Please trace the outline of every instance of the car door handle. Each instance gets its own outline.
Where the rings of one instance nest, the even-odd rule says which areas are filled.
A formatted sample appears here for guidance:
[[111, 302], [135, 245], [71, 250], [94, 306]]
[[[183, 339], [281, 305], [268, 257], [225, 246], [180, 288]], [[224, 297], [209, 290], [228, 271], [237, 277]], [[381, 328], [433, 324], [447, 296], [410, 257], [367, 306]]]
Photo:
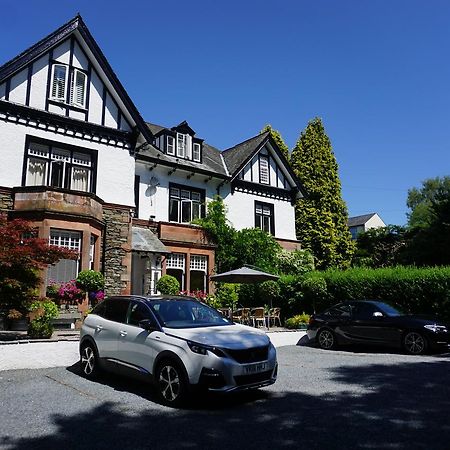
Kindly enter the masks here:
[[123, 337], [127, 336], [127, 332], [125, 331], [121, 331], [123, 330], [119, 331], [120, 335]]

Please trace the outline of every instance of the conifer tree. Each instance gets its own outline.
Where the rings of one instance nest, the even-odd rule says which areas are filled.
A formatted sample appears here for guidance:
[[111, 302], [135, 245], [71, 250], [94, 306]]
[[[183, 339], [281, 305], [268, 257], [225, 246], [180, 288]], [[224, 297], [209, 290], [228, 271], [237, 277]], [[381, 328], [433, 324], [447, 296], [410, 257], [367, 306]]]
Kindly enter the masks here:
[[269, 131], [271, 136], [274, 140], [283, 154], [289, 162], [290, 155], [289, 157], [289, 149], [287, 145], [285, 143], [279, 131], [273, 129], [271, 125], [267, 124], [261, 131], [260, 135], [261, 134], [266, 132]]
[[297, 201], [296, 208], [296, 229], [297, 237], [303, 248], [311, 251], [316, 259], [316, 268], [323, 269], [333, 267], [344, 268], [350, 265], [354, 247], [348, 228], [348, 214], [346, 205], [342, 198], [341, 185], [338, 174], [338, 165], [329, 139], [320, 118], [315, 118], [309, 122], [306, 128], [301, 134], [292, 152], [290, 162], [294, 171], [301, 181], [307, 193], [306, 197]]

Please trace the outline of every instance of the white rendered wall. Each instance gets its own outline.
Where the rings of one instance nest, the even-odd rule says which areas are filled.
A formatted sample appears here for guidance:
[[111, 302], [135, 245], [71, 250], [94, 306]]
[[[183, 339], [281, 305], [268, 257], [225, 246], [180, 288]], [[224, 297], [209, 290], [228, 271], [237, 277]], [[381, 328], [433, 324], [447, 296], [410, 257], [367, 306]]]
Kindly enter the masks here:
[[365, 230], [376, 228], [385, 227], [386, 225], [378, 215], [379, 214], [376, 214], [368, 220], [365, 224]]
[[9, 101], [24, 104], [26, 100], [27, 82], [28, 73], [28, 69], [24, 69], [11, 78], [10, 87]]
[[223, 196], [225, 194], [224, 202], [227, 207], [227, 216], [234, 227], [238, 230], [245, 228], [251, 228], [255, 227], [255, 200], [274, 205], [275, 227], [275, 238], [296, 240], [295, 225], [295, 212], [294, 208], [289, 201], [278, 200], [265, 197], [236, 191], [232, 194], [226, 195], [224, 190]]
[[97, 150], [98, 154], [97, 169], [97, 185], [96, 194], [107, 203], [130, 206], [134, 206], [134, 169], [135, 161], [127, 149], [119, 148], [62, 135], [47, 131], [8, 122], [0, 121], [0, 147], [2, 151], [2, 162], [0, 166], [0, 186], [10, 188], [21, 185], [25, 150], [26, 135], [34, 136], [83, 148]]
[[31, 82], [30, 97], [30, 106], [41, 110], [45, 109], [46, 97], [47, 90], [46, 92], [48, 73], [48, 55], [45, 55], [33, 63], [33, 69]]
[[[155, 216], [155, 221], [169, 221], [168, 212], [169, 214], [169, 184], [173, 183], [193, 188], [205, 190], [206, 202], [210, 201], [217, 192], [217, 186], [222, 180], [212, 180], [207, 183], [204, 182], [206, 176], [195, 176], [187, 180], [186, 173], [176, 172], [169, 176], [167, 174], [170, 168], [156, 168], [151, 171], [142, 164], [136, 164], [136, 175], [140, 176], [139, 197], [139, 219], [149, 220], [150, 216]], [[157, 178], [160, 184], [156, 188], [156, 192], [149, 187], [151, 177]]]

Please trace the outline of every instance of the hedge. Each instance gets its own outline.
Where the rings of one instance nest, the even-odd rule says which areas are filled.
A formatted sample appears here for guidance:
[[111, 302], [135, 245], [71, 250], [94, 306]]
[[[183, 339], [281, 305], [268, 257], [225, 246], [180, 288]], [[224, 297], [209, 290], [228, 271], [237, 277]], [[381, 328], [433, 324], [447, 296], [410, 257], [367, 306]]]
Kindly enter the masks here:
[[450, 320], [450, 267], [422, 268], [396, 267], [379, 269], [357, 268], [343, 271], [335, 270], [330, 270], [322, 272], [312, 272], [304, 276], [283, 276], [278, 282], [280, 289], [279, 297], [274, 303], [283, 308], [284, 317], [304, 312], [308, 313], [319, 312], [341, 301], [364, 299], [379, 299], [398, 307], [406, 312], [421, 314], [435, 314]]

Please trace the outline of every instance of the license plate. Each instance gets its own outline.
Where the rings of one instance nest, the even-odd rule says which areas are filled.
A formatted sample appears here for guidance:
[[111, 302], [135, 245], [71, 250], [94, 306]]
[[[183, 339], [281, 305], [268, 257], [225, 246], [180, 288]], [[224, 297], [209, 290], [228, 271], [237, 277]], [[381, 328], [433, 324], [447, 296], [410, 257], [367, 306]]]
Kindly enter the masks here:
[[266, 370], [267, 364], [265, 363], [260, 363], [251, 365], [245, 367], [245, 373], [248, 374], [252, 374], [262, 372]]

